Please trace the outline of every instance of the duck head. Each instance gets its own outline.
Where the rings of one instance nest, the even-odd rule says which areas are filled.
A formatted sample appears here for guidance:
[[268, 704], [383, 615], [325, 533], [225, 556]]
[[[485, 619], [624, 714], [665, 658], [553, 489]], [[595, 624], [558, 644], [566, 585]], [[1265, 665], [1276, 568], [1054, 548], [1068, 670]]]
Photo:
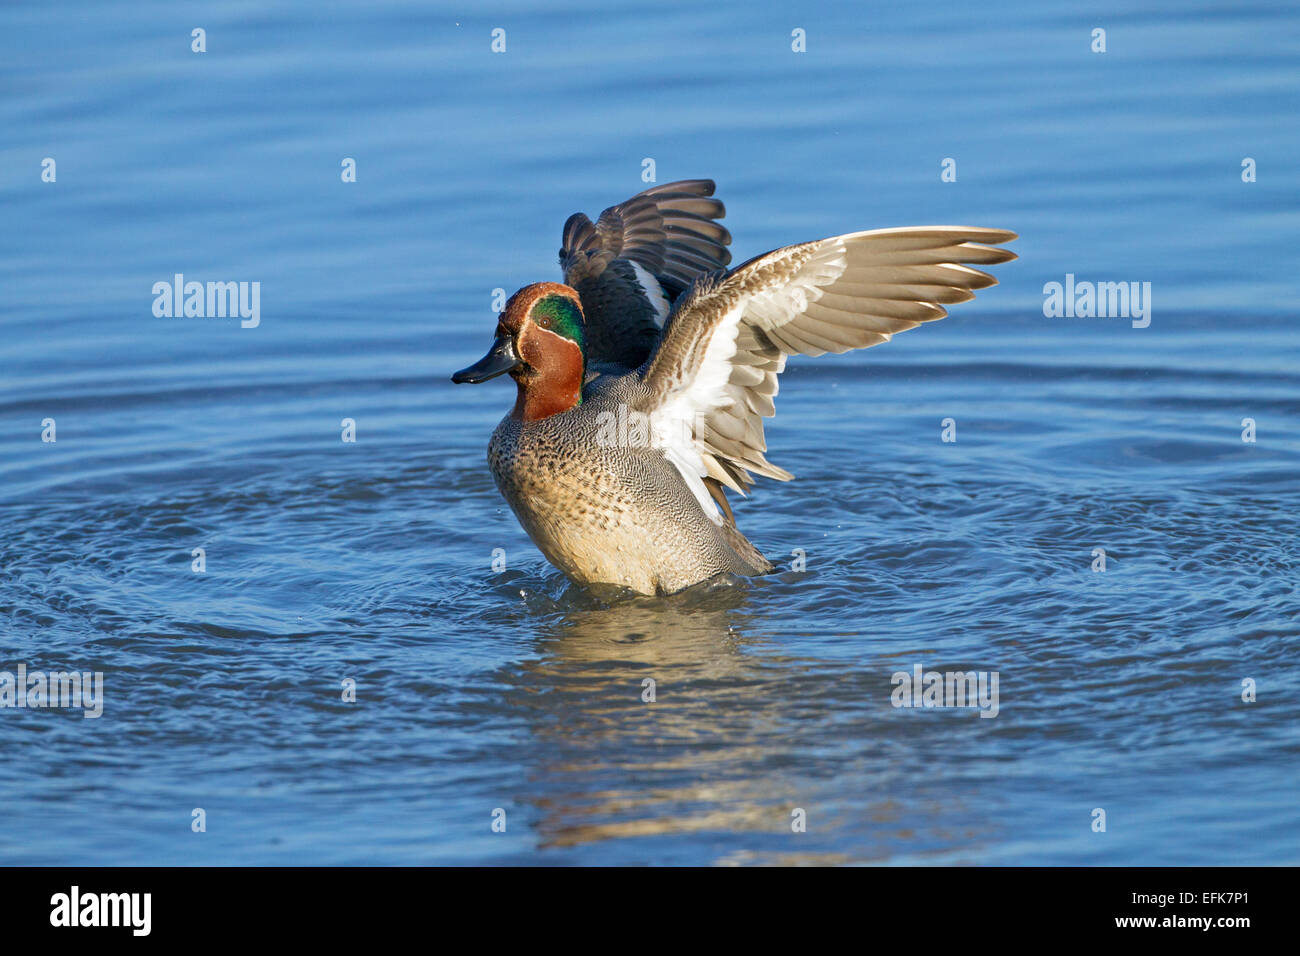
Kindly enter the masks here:
[[451, 376], [454, 383], [478, 383], [509, 373], [517, 385], [517, 399], [512, 415], [525, 421], [535, 421], [580, 405], [585, 372], [584, 335], [585, 322], [578, 294], [572, 287], [556, 283], [544, 282], [525, 286], [512, 296], [500, 318], [492, 347], [482, 359]]

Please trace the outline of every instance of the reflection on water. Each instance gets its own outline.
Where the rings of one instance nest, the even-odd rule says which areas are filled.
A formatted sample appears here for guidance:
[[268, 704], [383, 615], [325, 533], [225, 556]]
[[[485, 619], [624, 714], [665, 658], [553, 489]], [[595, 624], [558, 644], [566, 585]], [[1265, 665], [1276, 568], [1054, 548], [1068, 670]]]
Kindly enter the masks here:
[[[572, 846], [607, 838], [689, 833], [708, 830], [771, 831], [782, 824], [784, 788], [757, 787], [743, 775], [763, 755], [743, 742], [755, 736], [745, 724], [763, 719], [776, 689], [745, 651], [745, 615], [727, 613], [744, 605], [743, 589], [729, 587], [706, 604], [691, 594], [665, 608], [632, 600], [611, 609], [576, 611], [538, 637], [543, 656], [513, 676], [517, 689], [526, 695], [545, 689], [534, 704], [533, 729], [538, 756], [529, 781], [547, 796], [540, 800], [539, 837], [543, 846]], [[524, 791], [521, 801], [537, 799]]]
[[[524, 714], [531, 735], [529, 768], [515, 799], [534, 808], [540, 848], [572, 848], [630, 837], [645, 845], [643, 862], [664, 862], [652, 838], [680, 836], [708, 846], [712, 834], [729, 834], [754, 848], [723, 854], [717, 862], [830, 863], [889, 858], [890, 847], [913, 840], [920, 827], [937, 843], [971, 848], [985, 825], [945, 834], [942, 808], [926, 804], [904, 810], [887, 792], [894, 773], [886, 763], [870, 768], [873, 736], [889, 734], [889, 665], [872, 661], [854, 672], [785, 651], [772, 637], [745, 636], [762, 625], [753, 612], [751, 586], [708, 585], [666, 598], [629, 597], [601, 607], [581, 588], [567, 588], [563, 600], [578, 605], [556, 615], [535, 636], [538, 658], [505, 671], [503, 705]], [[824, 760], [828, 745], [838, 750], [850, 734], [861, 751], [849, 762], [868, 798], [847, 812], [824, 796], [836, 786], [834, 770]], [[837, 734], [825, 722], [827, 705], [854, 714]], [[848, 834], [855, 835], [850, 849], [827, 847]]]

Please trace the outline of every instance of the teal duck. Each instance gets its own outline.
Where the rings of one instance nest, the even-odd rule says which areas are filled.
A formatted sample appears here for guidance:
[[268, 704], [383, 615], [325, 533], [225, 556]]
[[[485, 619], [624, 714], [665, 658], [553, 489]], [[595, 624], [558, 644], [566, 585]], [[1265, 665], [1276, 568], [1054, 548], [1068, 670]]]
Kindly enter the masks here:
[[729, 269], [731, 236], [719, 222], [725, 211], [708, 179], [658, 185], [602, 212], [596, 223], [577, 213], [564, 224], [560, 254], [564, 283], [540, 282], [519, 289], [505, 305], [488, 355], [452, 377], [456, 383], [478, 383], [508, 373], [517, 385], [516, 403], [492, 434], [487, 455], [496, 484], [531, 538], [549, 561], [578, 583], [618, 585], [642, 594], [671, 593], [723, 574], [757, 575], [773, 566], [738, 530], [725, 491], [746, 494], [758, 475], [782, 481], [794, 476], [766, 459], [763, 419], [774, 415], [779, 376], [790, 355], [818, 356], [881, 344], [894, 334], [946, 316], [945, 305], [966, 301], [997, 280], [972, 265], [992, 265], [1017, 258], [999, 245], [1017, 237], [1007, 230], [950, 226], [877, 229], [786, 246]]

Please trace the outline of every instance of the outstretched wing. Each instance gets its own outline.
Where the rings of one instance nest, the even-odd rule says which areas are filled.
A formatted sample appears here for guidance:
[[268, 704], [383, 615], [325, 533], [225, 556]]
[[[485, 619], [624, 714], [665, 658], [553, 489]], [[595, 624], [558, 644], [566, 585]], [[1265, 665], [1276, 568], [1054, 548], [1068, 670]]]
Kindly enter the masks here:
[[787, 481], [792, 475], [766, 461], [762, 418], [773, 416], [778, 379], [788, 355], [838, 353], [886, 342], [896, 333], [947, 315], [944, 305], [973, 299], [975, 290], [996, 284], [995, 278], [966, 264], [988, 265], [1015, 259], [1015, 253], [991, 245], [1017, 238], [1007, 230], [937, 226], [859, 232], [782, 248], [748, 261], [731, 272], [703, 276], [675, 305], [658, 346], [640, 370], [644, 392], [642, 411], [648, 415], [657, 441], [687, 480], [706, 513], [721, 523], [720, 515], [703, 479], [710, 478], [742, 493], [753, 483], [752, 473]]
[[565, 283], [577, 289], [586, 319], [586, 352], [589, 363], [610, 362], [633, 368], [640, 366], [654, 347], [672, 303], [698, 275], [725, 267], [730, 261], [730, 233], [715, 220], [725, 216], [724, 203], [712, 197], [716, 185], [710, 180], [688, 180], [658, 185], [604, 211], [595, 224], [583, 213], [573, 214], [564, 226], [560, 259]]

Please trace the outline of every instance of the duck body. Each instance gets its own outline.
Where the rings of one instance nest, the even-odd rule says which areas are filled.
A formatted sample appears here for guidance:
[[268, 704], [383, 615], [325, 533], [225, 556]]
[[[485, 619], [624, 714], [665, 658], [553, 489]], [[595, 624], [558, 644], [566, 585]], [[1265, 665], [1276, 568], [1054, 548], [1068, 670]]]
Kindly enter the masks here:
[[706, 515], [676, 469], [659, 450], [636, 442], [602, 441], [602, 430], [617, 432], [620, 413], [645, 401], [634, 372], [603, 374], [584, 389], [582, 404], [532, 423], [509, 413], [493, 431], [487, 457], [496, 485], [526, 531], [547, 560], [580, 584], [615, 584], [643, 594], [672, 593], [723, 573], [750, 575], [771, 571], [771, 564], [731, 525], [716, 525]]
[[1004, 230], [939, 225], [853, 233], [777, 249], [728, 271], [730, 234], [717, 222], [725, 214], [709, 180], [689, 180], [654, 187], [602, 213], [597, 223], [577, 213], [564, 226], [560, 256], [565, 282], [526, 285], [511, 298], [498, 322], [493, 346], [482, 360], [452, 376], [457, 383], [477, 383], [508, 373], [517, 385], [515, 405], [491, 435], [487, 459], [497, 487], [543, 555], [577, 583], [622, 586], [642, 594], [672, 593], [723, 574], [751, 575], [769, 572], [773, 566], [737, 529], [725, 490], [746, 494], [758, 475], [782, 481], [794, 476], [767, 461], [762, 419], [773, 416], [779, 377], [790, 354], [818, 355], [880, 344], [896, 333], [947, 315], [943, 305], [967, 300], [996, 280], [968, 264], [1002, 263], [1016, 256], [994, 245], [1016, 237]]

